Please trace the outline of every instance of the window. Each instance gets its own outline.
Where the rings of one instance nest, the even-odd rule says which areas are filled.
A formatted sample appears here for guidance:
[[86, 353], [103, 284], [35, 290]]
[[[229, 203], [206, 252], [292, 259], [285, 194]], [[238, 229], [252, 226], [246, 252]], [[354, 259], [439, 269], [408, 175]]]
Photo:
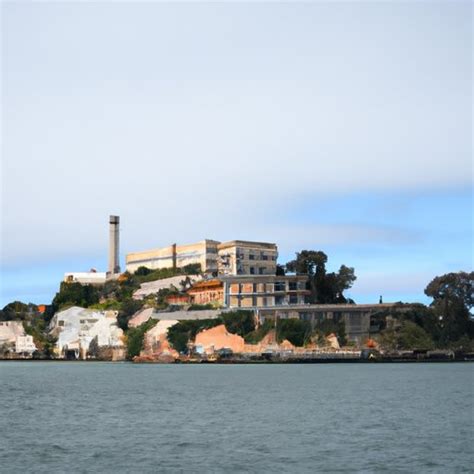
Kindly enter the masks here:
[[285, 291], [285, 282], [275, 282], [274, 287], [274, 291]]
[[275, 296], [275, 305], [280, 305], [284, 304], [284, 296]]
[[255, 260], [255, 255], [251, 254], [249, 254], [249, 260]]
[[259, 273], [260, 275], [264, 275], [265, 272], [265, 268], [264, 267], [260, 267], [259, 269]]
[[289, 290], [292, 291], [296, 291], [297, 289], [297, 282], [291, 282], [290, 280], [289, 285]]
[[270, 258], [266, 255], [263, 255], [262, 253], [262, 260], [266, 261]]
[[289, 303], [292, 304], [297, 304], [298, 302], [298, 300], [297, 295], [292, 294], [292, 295], [289, 296]]
[[255, 267], [250, 267], [250, 274], [253, 274], [251, 275], [255, 274]]

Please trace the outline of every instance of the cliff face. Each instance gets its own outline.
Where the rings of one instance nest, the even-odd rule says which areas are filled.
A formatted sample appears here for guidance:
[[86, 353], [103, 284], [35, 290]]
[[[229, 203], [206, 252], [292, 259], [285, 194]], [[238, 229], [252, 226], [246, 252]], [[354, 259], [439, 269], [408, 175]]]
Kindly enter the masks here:
[[244, 339], [238, 335], [229, 333], [226, 329], [224, 324], [200, 332], [196, 335], [195, 344], [196, 348], [197, 348], [204, 353], [211, 354], [215, 351], [222, 349], [229, 349], [235, 353], [239, 353], [243, 352], [245, 343]]
[[139, 356], [137, 356], [132, 360], [135, 362], [174, 362], [179, 357], [179, 353], [172, 348], [167, 338], [167, 334], [168, 328], [179, 322], [175, 320], [167, 320], [165, 321], [160, 321], [155, 326], [145, 333], [144, 340], [144, 347]]

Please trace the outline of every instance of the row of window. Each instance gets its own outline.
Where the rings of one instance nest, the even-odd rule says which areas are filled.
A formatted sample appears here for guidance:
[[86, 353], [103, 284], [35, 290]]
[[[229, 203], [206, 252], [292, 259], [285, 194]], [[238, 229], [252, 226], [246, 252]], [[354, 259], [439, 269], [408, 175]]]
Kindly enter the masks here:
[[290, 295], [286, 297], [282, 295], [281, 296], [269, 297], [245, 296], [239, 296], [231, 298], [231, 305], [237, 303], [238, 306], [260, 306], [258, 305], [267, 306], [275, 306], [302, 303], [300, 302], [297, 295]]
[[[252, 285], [252, 292], [256, 293], [275, 292], [283, 292], [287, 291], [286, 284], [285, 282], [278, 281], [273, 283], [259, 283], [239, 284], [238, 291], [240, 293], [249, 291], [244, 291], [244, 288]], [[300, 291], [305, 290], [306, 286], [305, 282], [291, 282], [291, 280], [288, 284], [288, 291]], [[236, 291], [236, 288], [233, 290]]]

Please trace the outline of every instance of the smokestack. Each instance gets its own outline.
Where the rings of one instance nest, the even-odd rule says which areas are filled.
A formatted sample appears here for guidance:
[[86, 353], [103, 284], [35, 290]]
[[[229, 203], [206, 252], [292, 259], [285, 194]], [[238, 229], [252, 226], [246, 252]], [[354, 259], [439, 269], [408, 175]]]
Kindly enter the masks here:
[[177, 265], [177, 256], [176, 243], [172, 244], [172, 268], [175, 269], [176, 269]]
[[119, 258], [119, 229], [120, 217], [111, 215], [109, 219], [109, 263], [108, 272], [112, 275], [120, 273]]

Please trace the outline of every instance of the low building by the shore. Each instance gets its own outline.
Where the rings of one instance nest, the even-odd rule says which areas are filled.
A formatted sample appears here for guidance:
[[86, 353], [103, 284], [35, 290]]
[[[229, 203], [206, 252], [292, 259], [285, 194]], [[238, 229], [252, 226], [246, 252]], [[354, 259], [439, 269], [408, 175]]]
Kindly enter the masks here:
[[2, 347], [13, 356], [17, 356], [30, 357], [37, 349], [32, 336], [26, 334], [22, 321], [0, 321], [0, 347]]
[[260, 325], [269, 320], [274, 321], [280, 319], [298, 319], [309, 321], [313, 328], [319, 323], [328, 320], [337, 323], [344, 322], [346, 335], [349, 341], [359, 346], [363, 345], [369, 338], [371, 334], [378, 332], [378, 328], [372, 327], [371, 322], [373, 316], [377, 313], [394, 307], [396, 303], [382, 303], [378, 304], [321, 304], [293, 305], [273, 307], [264, 307], [252, 308]]

